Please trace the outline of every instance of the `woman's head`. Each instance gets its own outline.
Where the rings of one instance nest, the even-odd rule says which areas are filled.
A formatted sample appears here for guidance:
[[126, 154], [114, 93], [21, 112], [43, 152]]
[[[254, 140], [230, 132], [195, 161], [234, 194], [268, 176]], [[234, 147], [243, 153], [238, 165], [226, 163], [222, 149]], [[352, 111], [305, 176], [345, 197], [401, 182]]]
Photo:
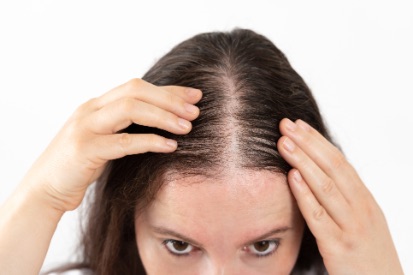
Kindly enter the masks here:
[[309, 267], [322, 265], [315, 241], [301, 217], [287, 184], [286, 174], [290, 168], [277, 151], [276, 144], [281, 135], [277, 125], [285, 116], [292, 120], [303, 119], [329, 139], [318, 109], [309, 89], [302, 78], [295, 72], [282, 52], [266, 38], [250, 30], [236, 29], [230, 32], [218, 32], [199, 34], [181, 43], [160, 59], [141, 79], [159, 86], [168, 85], [187, 86], [202, 89], [203, 97], [197, 105], [200, 109], [200, 116], [194, 121], [192, 130], [189, 134], [180, 136], [158, 129], [133, 124], [123, 131], [131, 133], [155, 133], [178, 141], [178, 149], [172, 153], [150, 153], [128, 156], [111, 162], [96, 186], [96, 192], [84, 241], [85, 264], [100, 274], [138, 274], [142, 271], [142, 263], [149, 272], [161, 271], [167, 274], [194, 274], [205, 270], [244, 272], [248, 274], [290, 272], [295, 265], [295, 272]]

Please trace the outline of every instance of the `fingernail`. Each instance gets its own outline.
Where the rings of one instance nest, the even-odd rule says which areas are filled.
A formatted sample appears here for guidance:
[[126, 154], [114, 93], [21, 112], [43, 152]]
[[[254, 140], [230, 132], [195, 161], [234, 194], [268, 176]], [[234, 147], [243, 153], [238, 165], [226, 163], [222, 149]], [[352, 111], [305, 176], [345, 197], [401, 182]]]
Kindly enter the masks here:
[[178, 123], [182, 129], [187, 130], [191, 127], [191, 123], [188, 121], [181, 118], [178, 118]]
[[295, 170], [293, 174], [294, 184], [297, 189], [298, 187], [298, 190], [302, 190], [304, 186], [303, 187], [303, 183], [304, 185], [302, 177], [299, 171], [297, 170]]
[[166, 145], [171, 148], [176, 148], [177, 146], [177, 141], [171, 139], [167, 139], [166, 141]]
[[288, 120], [287, 118], [286, 123], [285, 125], [287, 129], [291, 131], [295, 131], [297, 127], [297, 125], [289, 119]]
[[198, 107], [197, 107], [194, 105], [188, 103], [184, 103], [184, 107], [186, 110], [188, 112], [192, 114], [196, 114], [198, 111]]
[[195, 97], [201, 93], [202, 93], [201, 90], [192, 88], [188, 88], [187, 93], [189, 97]]
[[300, 172], [297, 170], [295, 170], [293, 174], [293, 177], [296, 182], [299, 183], [303, 180], [302, 179]]
[[284, 142], [283, 143], [284, 148], [288, 151], [291, 152], [294, 150], [295, 146], [293, 142], [288, 138], [285, 138]]

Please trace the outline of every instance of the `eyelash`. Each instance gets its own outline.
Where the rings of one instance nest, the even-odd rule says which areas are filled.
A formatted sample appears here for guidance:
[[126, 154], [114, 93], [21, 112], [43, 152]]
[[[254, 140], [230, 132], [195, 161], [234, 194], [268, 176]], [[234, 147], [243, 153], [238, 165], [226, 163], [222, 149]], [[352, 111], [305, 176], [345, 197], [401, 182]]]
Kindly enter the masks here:
[[[162, 242], [162, 243], [167, 251], [172, 255], [178, 257], [186, 256], [190, 256], [190, 253], [194, 251], [192, 249], [190, 252], [181, 254], [176, 253], [170, 250], [167, 245], [170, 243], [177, 242], [181, 242], [189, 245], [193, 247], [193, 249], [197, 249], [198, 248], [186, 242], [181, 241], [172, 239], [167, 239]], [[280, 239], [275, 239], [271, 240], [263, 240], [259, 242], [269, 242], [273, 244], [275, 244], [275, 248], [270, 252], [266, 254], [261, 255], [252, 253], [252, 255], [258, 258], [261, 258], [270, 256], [274, 254], [278, 249], [281, 243]], [[243, 248], [247, 248], [250, 246], [256, 244], [254, 243], [251, 244], [246, 246]]]
[[[261, 255], [259, 254], [253, 254], [255, 257], [260, 258], [267, 257], [273, 255], [278, 249], [281, 243], [280, 239], [275, 239], [271, 240], [264, 240], [259, 242], [269, 242], [275, 244], [275, 248], [270, 252], [266, 254]], [[254, 243], [250, 245], [254, 245], [256, 243]]]
[[[181, 241], [172, 239], [167, 239], [162, 242], [162, 243], [167, 251], [172, 255], [177, 257], [190, 256], [190, 251], [189, 253], [179, 254], [174, 252], [170, 250], [167, 246], [170, 243], [177, 242], [181, 242], [192, 246], [192, 245], [186, 242]], [[197, 249], [195, 248], [197, 247], [193, 246], [194, 249]]]

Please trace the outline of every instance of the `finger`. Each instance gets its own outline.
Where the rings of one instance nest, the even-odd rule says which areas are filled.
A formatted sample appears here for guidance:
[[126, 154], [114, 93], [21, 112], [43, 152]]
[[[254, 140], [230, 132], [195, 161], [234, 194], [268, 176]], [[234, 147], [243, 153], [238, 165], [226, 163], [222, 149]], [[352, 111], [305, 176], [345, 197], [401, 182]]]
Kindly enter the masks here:
[[299, 208], [311, 232], [317, 240], [317, 243], [334, 243], [339, 237], [341, 231], [337, 224], [334, 222], [325, 209], [318, 201], [297, 169], [292, 169], [288, 174], [288, 181], [292, 192], [297, 202]]
[[112, 134], [127, 127], [131, 124], [134, 123], [145, 126], [158, 128], [177, 134], [186, 134], [192, 129], [192, 123], [179, 117], [174, 114], [155, 106], [135, 99], [127, 98], [124, 99], [120, 99], [105, 106], [92, 114], [86, 119], [85, 123], [89, 129], [96, 133], [103, 134]]
[[351, 209], [348, 203], [343, 196], [333, 180], [324, 173], [311, 158], [297, 146], [296, 146], [292, 140], [285, 136], [282, 136], [278, 142], [278, 149], [283, 158], [294, 168], [298, 169], [316, 198], [331, 217], [340, 227], [352, 221], [351, 220]]
[[152, 104], [161, 108], [172, 112], [186, 119], [191, 120], [195, 119], [199, 113], [199, 108], [193, 105], [201, 99], [202, 93], [200, 90], [186, 87], [176, 86], [161, 86], [159, 87], [140, 79], [136, 78], [129, 81], [111, 90], [97, 99], [99, 108], [101, 108], [110, 103], [126, 97], [134, 98], [144, 102]]
[[202, 97], [202, 91], [198, 89], [190, 87], [186, 87], [173, 85], [169, 85], [167, 86], [157, 86], [160, 88], [181, 98], [187, 102], [192, 104], [196, 104]]
[[309, 156], [324, 172], [328, 176], [336, 183], [337, 187], [342, 193], [346, 200], [353, 203], [366, 195], [367, 190], [353, 167], [348, 163], [344, 156], [339, 150], [317, 131], [302, 120], [299, 120], [295, 123], [288, 119], [283, 119], [280, 124], [280, 130], [283, 135], [287, 136]]
[[81, 119], [82, 118], [92, 113], [98, 109], [97, 100], [96, 98], [92, 98], [78, 106], [70, 118], [70, 119], [75, 120]]
[[93, 143], [93, 146], [89, 147], [87, 154], [90, 155], [97, 156], [102, 162], [123, 157], [129, 155], [150, 152], [166, 153], [175, 151], [177, 147], [176, 141], [154, 134], [132, 134], [122, 133], [120, 134], [107, 135], [103, 136], [101, 135], [96, 137]]

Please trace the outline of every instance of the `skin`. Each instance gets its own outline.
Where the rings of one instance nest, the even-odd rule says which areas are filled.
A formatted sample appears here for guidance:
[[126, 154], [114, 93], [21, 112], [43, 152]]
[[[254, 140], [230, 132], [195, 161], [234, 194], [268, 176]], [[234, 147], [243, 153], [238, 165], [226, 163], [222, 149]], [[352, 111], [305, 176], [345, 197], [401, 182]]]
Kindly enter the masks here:
[[403, 274], [402, 268], [383, 213], [371, 194], [352, 166], [345, 158], [342, 153], [307, 123], [299, 119], [295, 123], [288, 119], [282, 119], [280, 126], [281, 131], [284, 136], [278, 141], [278, 148], [283, 157], [294, 167], [288, 174], [288, 181], [302, 213], [310, 229], [317, 240], [317, 244], [325, 265], [330, 274]]
[[[148, 274], [290, 274], [299, 252], [304, 224], [294, 199], [289, 189], [285, 176], [265, 171], [259, 172], [236, 171], [221, 180], [199, 179], [190, 177], [166, 183], [160, 191], [151, 205], [137, 217], [135, 225], [137, 241], [141, 259]], [[170, 252], [182, 252], [176, 249], [169, 250], [164, 242], [170, 239], [185, 242], [184, 250], [186, 256], [177, 256]], [[257, 242], [277, 240], [280, 244], [268, 245], [261, 250], [265, 256], [258, 257], [259, 251], [254, 246]]]
[[[171, 86], [158, 87], [139, 79], [132, 79], [101, 96], [90, 100], [78, 108], [26, 174], [16, 189], [0, 208], [0, 270], [5, 274], [39, 274], [51, 239], [59, 221], [63, 214], [78, 207], [82, 200], [88, 187], [102, 172], [108, 160], [119, 158], [128, 155], [149, 152], [171, 153], [177, 148], [175, 143], [168, 147], [166, 138], [151, 134], [117, 134], [116, 132], [133, 123], [159, 128], [177, 134], [187, 134], [191, 129], [191, 121], [200, 115], [196, 105], [188, 113], [185, 102], [192, 106], [201, 99], [203, 93], [185, 87]], [[400, 263], [383, 214], [379, 207], [355, 171], [338, 150], [317, 132], [302, 121], [292, 122], [284, 119], [279, 126], [283, 136], [278, 143], [278, 149], [284, 158], [294, 167], [288, 175], [288, 183], [304, 218], [315, 237], [329, 274], [403, 274]], [[215, 258], [219, 250], [211, 248], [208, 252], [212, 255], [211, 262], [221, 267], [230, 260]], [[231, 255], [231, 245], [236, 243], [235, 236], [225, 248], [225, 255]], [[200, 242], [213, 242], [211, 238], [204, 239], [196, 235]], [[187, 127], [180, 127], [178, 122], [180, 118], [186, 123]], [[236, 236], [242, 239], [244, 233], [237, 232]]]

